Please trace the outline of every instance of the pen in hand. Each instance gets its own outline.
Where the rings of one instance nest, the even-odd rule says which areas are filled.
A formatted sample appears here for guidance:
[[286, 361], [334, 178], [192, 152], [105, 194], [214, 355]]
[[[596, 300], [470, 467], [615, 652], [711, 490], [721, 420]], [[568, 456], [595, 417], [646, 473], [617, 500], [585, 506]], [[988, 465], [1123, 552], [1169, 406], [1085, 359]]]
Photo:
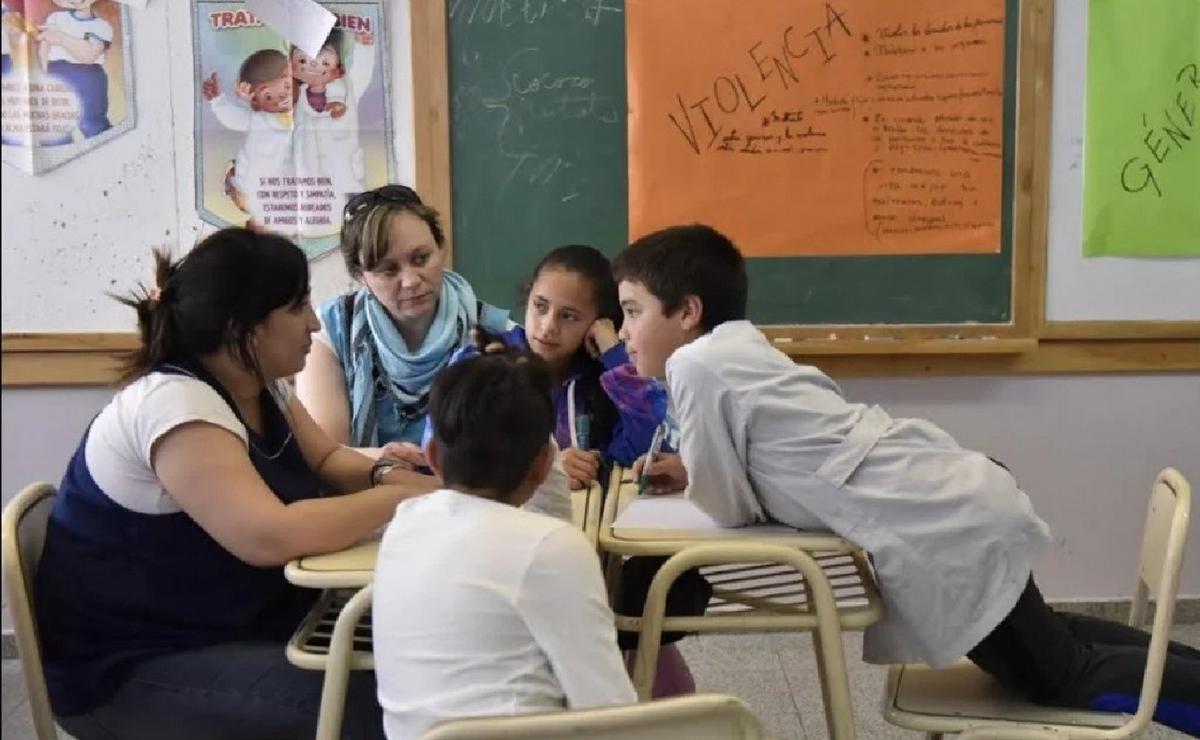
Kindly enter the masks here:
[[657, 458], [665, 438], [665, 425], [660, 424], [655, 430], [649, 449], [646, 455], [638, 482], [638, 496], [644, 495], [651, 483], [650, 479], [649, 470], [653, 463]]

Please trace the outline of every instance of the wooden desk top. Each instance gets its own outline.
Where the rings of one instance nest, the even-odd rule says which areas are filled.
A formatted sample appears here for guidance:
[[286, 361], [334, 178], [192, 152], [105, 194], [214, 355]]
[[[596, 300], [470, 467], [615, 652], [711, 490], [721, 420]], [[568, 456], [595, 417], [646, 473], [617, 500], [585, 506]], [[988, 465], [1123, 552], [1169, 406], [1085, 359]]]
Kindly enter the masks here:
[[[776, 524], [734, 528], [718, 528], [706, 524], [698, 528], [680, 528], [628, 526], [619, 526], [615, 524], [622, 512], [639, 498], [636, 483], [627, 479], [628, 472], [615, 467], [608, 488], [617, 491], [617, 496], [607, 495], [601, 514], [598, 535], [598, 542], [602, 550], [623, 555], [670, 555], [689, 545], [705, 542], [719, 542], [734, 539], [741, 543], [752, 542], [780, 545], [792, 545], [810, 552], [850, 552], [860, 548], [832, 532], [803, 531]], [[698, 516], [690, 513], [685, 519], [693, 522]], [[670, 497], [678, 500], [683, 494]]]
[[[304, 557], [289, 562], [285, 567], [284, 573], [287, 580], [298, 586], [323, 589], [338, 588], [361, 588], [372, 581], [379, 548], [380, 540], [378, 536], [337, 552]], [[588, 534], [591, 525], [590, 541], [594, 543], [595, 522], [599, 514], [599, 503], [602, 492], [599, 484], [594, 484], [589, 488], [571, 492], [572, 519]]]

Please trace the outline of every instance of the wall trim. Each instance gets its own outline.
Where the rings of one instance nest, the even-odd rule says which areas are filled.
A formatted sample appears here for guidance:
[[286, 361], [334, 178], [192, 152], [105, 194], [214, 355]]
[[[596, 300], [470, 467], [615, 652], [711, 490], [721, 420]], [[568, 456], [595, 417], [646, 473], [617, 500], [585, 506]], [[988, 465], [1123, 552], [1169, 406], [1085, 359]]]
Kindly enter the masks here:
[[[812, 362], [833, 377], [910, 377], [919, 376], [1200, 372], [1200, 339], [1092, 339], [1044, 339], [1004, 353], [986, 352], [965, 345], [963, 353], [926, 353], [918, 343], [907, 349], [889, 344], [861, 342], [854, 353], [847, 353], [843, 344], [814, 341], [780, 344], [780, 348], [799, 361]], [[3, 335], [0, 379], [4, 388], [63, 386], [110, 386], [118, 382], [121, 355], [137, 347], [137, 336], [131, 333], [8, 333]]]

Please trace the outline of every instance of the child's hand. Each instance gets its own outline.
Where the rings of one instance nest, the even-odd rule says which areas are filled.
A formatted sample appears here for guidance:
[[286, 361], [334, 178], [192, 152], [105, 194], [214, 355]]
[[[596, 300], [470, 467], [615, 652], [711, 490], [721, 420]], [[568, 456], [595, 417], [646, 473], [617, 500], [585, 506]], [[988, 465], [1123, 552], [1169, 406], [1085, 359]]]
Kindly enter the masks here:
[[599, 471], [599, 455], [598, 451], [578, 449], [573, 447], [560, 451], [560, 460], [569, 479], [570, 489], [575, 490], [583, 488], [596, 479]]
[[203, 79], [201, 85], [201, 91], [205, 100], [211, 101], [220, 94], [219, 85], [215, 71], [208, 77]]
[[335, 101], [328, 104], [327, 109], [332, 119], [338, 119], [345, 115], [347, 108], [345, 103]]
[[31, 24], [27, 24], [25, 19], [20, 13], [10, 12], [4, 16], [4, 21], [5, 31], [11, 40], [29, 32], [33, 34], [37, 33], [36, 27]]
[[382, 447], [381, 457], [402, 462], [412, 468], [423, 467], [427, 465], [427, 461], [422, 449], [415, 444], [404, 442], [389, 442]]
[[472, 343], [480, 354], [496, 354], [505, 352], [508, 346], [499, 338], [492, 335], [480, 327], [476, 326], [471, 328], [469, 333]]
[[596, 359], [620, 342], [612, 320], [605, 318], [600, 318], [593, 322], [585, 338], [585, 347], [590, 356]]
[[686, 489], [689, 482], [687, 472], [683, 465], [680, 455], [673, 453], [659, 453], [655, 460], [647, 465], [645, 454], [635, 462], [631, 469], [634, 480], [638, 480], [644, 473], [649, 479], [650, 484], [646, 492], [654, 494], [664, 494], [682, 491]]
[[39, 28], [37, 39], [38, 41], [47, 43], [53, 46], [65, 46], [64, 42], [68, 37], [61, 31], [55, 28], [48, 28], [44, 26]]
[[361, 31], [356, 33], [354, 37], [358, 44], [366, 46], [373, 45], [373, 33], [366, 31]]

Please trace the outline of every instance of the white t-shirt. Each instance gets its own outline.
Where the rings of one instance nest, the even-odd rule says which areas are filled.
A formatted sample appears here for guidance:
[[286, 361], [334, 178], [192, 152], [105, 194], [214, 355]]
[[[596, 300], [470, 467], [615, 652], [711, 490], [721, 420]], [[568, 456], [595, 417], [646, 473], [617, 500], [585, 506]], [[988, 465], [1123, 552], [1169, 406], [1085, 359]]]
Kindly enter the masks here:
[[191, 376], [151, 373], [124, 387], [93, 421], [84, 451], [87, 466], [99, 488], [123, 508], [146, 514], [167, 514], [181, 511], [180, 507], [162, 486], [151, 465], [151, 451], [157, 440], [176, 427], [189, 422], [206, 422], [231, 431], [245, 444], [249, 442], [247, 430], [224, 399], [208, 384]]
[[373, 624], [375, 667], [385, 729], [389, 740], [415, 740], [430, 727], [448, 718], [523, 713], [636, 702], [636, 697], [617, 646], [613, 615], [609, 606], [596, 554], [575, 526], [551, 518], [452, 490], [442, 490], [402, 502], [384, 535], [378, 556], [374, 586]]
[[[113, 30], [108, 22], [98, 17], [79, 19], [70, 11], [59, 11], [47, 16], [45, 24], [47, 28], [57, 29], [67, 35], [81, 39], [91, 37], [102, 42], [106, 49], [113, 42]], [[72, 56], [66, 48], [55, 45], [50, 48], [48, 61], [65, 61], [75, 63], [83, 63]], [[93, 63], [99, 65], [105, 64], [106, 53], [102, 52]]]

